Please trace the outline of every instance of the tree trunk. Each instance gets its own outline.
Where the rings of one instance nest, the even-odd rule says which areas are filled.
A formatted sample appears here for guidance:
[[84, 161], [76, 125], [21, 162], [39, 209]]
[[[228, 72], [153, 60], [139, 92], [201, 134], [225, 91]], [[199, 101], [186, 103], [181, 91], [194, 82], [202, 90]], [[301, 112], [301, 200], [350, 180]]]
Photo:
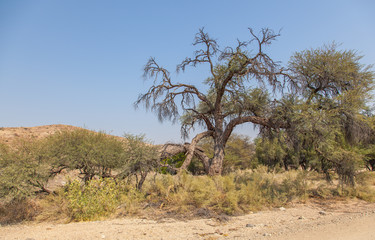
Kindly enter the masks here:
[[218, 138], [220, 139], [215, 139], [214, 148], [214, 154], [213, 158], [209, 167], [209, 171], [208, 173], [210, 176], [221, 175], [223, 168], [223, 162], [225, 154], [224, 151], [225, 146], [223, 142], [222, 138]]
[[141, 177], [138, 183], [138, 178], [136, 174], [137, 179], [136, 184], [136, 188], [140, 191], [141, 191], [144, 181], [145, 181], [148, 174], [148, 172], [146, 171], [142, 172], [142, 170], [140, 175]]

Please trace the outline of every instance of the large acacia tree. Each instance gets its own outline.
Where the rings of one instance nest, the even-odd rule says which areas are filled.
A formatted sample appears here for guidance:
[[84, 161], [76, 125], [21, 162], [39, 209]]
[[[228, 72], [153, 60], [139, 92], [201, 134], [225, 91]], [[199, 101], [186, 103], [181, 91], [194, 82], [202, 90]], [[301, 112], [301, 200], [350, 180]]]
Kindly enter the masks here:
[[[193, 45], [199, 47], [191, 58], [187, 58], [177, 65], [177, 72], [184, 72], [187, 67], [195, 67], [203, 63], [208, 67], [210, 74], [208, 78], [200, 80], [195, 85], [179, 82], [172, 79], [169, 71], [158, 64], [155, 58], [150, 58], [144, 69], [144, 77], [153, 79], [153, 84], [145, 94], [141, 94], [135, 104], [137, 106], [143, 103], [146, 107], [157, 113], [160, 120], [180, 121], [182, 133], [185, 138], [191, 129], [198, 125], [206, 130], [193, 137], [191, 143], [173, 146], [174, 152], [182, 151], [186, 152], [186, 160], [180, 169], [186, 169], [190, 163], [193, 156], [197, 156], [203, 163], [206, 172], [210, 175], [218, 175], [222, 173], [225, 145], [236, 126], [249, 122], [270, 129], [278, 129], [282, 123], [272, 120], [272, 111], [275, 101], [270, 101], [266, 88], [276, 90], [280, 84], [279, 77], [285, 77], [282, 68], [264, 52], [265, 47], [280, 36], [269, 29], [262, 29], [259, 34], [255, 34], [253, 30], [249, 29], [250, 41], [238, 41], [235, 47], [220, 48], [216, 40], [213, 39], [201, 28], [196, 35]], [[214, 154], [212, 158], [208, 158], [197, 146], [198, 141], [208, 137], [212, 138], [214, 145]], [[202, 83], [208, 87], [197, 87]], [[167, 152], [170, 145], [166, 145], [165, 149]]]
[[[363, 160], [371, 161], [372, 157], [368, 154], [375, 141], [375, 132], [371, 120], [371, 111], [368, 105], [373, 94], [375, 76], [371, 65], [360, 64], [361, 57], [355, 50], [340, 50], [334, 42], [316, 49], [310, 49], [292, 54], [289, 64], [291, 78], [288, 85], [295, 91], [279, 100], [279, 106], [275, 110], [284, 121], [288, 123], [285, 130], [273, 135], [279, 138], [270, 142], [267, 138], [257, 139], [257, 157], [259, 161], [269, 166], [283, 165], [286, 169], [300, 166], [306, 169], [311, 169], [324, 172], [329, 180], [331, 170], [336, 170], [343, 182], [354, 184], [354, 178], [357, 168], [363, 167]], [[368, 158], [363, 159], [363, 154]]]

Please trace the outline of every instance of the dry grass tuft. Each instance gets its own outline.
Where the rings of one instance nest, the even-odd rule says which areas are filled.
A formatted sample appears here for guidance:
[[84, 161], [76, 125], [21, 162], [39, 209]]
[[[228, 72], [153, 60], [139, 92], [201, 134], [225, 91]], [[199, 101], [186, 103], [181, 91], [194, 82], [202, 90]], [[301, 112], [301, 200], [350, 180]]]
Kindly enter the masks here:
[[40, 212], [40, 210], [37, 205], [33, 200], [23, 199], [21, 200], [13, 200], [13, 201], [2, 204], [0, 204], [0, 224], [11, 224], [20, 223], [20, 222], [33, 220], [36, 215]]

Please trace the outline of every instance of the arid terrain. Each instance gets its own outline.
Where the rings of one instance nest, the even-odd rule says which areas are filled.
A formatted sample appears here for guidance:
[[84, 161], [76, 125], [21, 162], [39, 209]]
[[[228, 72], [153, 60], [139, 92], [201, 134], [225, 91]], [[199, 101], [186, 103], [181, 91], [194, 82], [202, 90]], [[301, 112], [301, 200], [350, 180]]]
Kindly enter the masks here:
[[0, 142], [2, 142], [9, 145], [13, 145], [17, 142], [22, 139], [41, 139], [55, 133], [59, 131], [70, 130], [78, 129], [78, 127], [68, 125], [56, 124], [54, 125], [50, 125], [31, 127], [6, 127], [0, 128]]
[[[375, 239], [375, 205], [358, 200], [328, 201], [316, 200], [312, 199], [304, 204], [298, 203], [290, 204], [285, 208], [276, 208], [240, 216], [218, 218], [209, 218], [189, 219], [157, 217], [128, 217], [90, 222], [63, 223], [49, 222], [25, 222], [20, 224], [0, 226], [0, 240], [32, 240], [67, 239], [72, 240], [77, 239], [106, 239], [110, 240], [121, 239], [212, 239], [272, 239], [276, 240], [311, 239], [336, 239], [347, 240], [351, 239], [368, 240]], [[42, 138], [57, 131], [77, 128], [65, 125], [51, 125], [46, 126], [23, 128], [0, 128], [0, 140], [11, 145], [20, 138]]]
[[47, 223], [31, 223], [0, 227], [0, 240], [41, 240], [54, 239], [58, 240], [67, 239], [71, 240], [88, 239], [109, 239], [113, 240], [132, 239], [208, 239], [276, 239], [281, 240], [286, 239], [290, 240], [304, 239], [347, 240], [351, 239], [360, 240], [368, 240], [375, 239], [375, 204], [370, 204], [360, 201], [351, 201], [347, 202], [328, 202], [324, 203], [312, 202], [305, 204], [296, 204], [286, 208], [280, 208], [248, 214], [243, 216], [233, 217], [224, 220], [212, 219], [178, 220], [171, 218], [157, 220], [142, 218], [125, 218], [102, 221], [63, 224]]

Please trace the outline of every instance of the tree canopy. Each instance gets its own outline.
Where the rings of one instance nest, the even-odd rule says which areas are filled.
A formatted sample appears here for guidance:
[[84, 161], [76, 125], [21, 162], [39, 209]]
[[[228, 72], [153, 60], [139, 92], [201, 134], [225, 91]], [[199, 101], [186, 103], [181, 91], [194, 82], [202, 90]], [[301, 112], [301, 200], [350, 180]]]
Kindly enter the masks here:
[[[201, 28], [196, 35], [193, 45], [198, 47], [192, 57], [188, 57], [177, 65], [177, 72], [184, 72], [187, 67], [195, 67], [202, 64], [208, 67], [211, 76], [199, 82], [206, 85], [205, 91], [194, 85], [179, 82], [173, 79], [169, 71], [158, 64], [155, 58], [150, 58], [144, 69], [144, 77], [153, 79], [153, 84], [145, 94], [141, 94], [135, 104], [136, 106], [143, 104], [157, 114], [160, 121], [167, 120], [180, 123], [182, 135], [186, 137], [197, 125], [206, 130], [191, 138], [191, 142], [181, 145], [171, 144], [163, 149], [174, 153], [185, 152], [186, 158], [180, 169], [187, 169], [194, 155], [202, 161], [206, 173], [213, 175], [222, 174], [226, 143], [237, 125], [249, 122], [259, 126], [261, 135], [271, 140], [257, 140], [258, 144], [264, 144], [275, 150], [274, 155], [265, 162], [274, 164], [275, 160], [283, 162], [284, 168], [301, 166], [305, 168], [312, 167], [323, 171], [328, 175], [328, 169], [335, 168], [339, 171], [352, 175], [344, 166], [352, 166], [359, 159], [353, 148], [360, 145], [373, 143], [375, 138], [374, 129], [368, 119], [369, 107], [367, 106], [373, 87], [374, 74], [371, 68], [360, 63], [361, 57], [355, 50], [338, 50], [338, 45], [334, 43], [315, 49], [311, 49], [294, 53], [285, 69], [267, 55], [265, 49], [280, 35], [269, 29], [262, 29], [258, 35], [249, 28], [250, 37], [248, 41], [238, 41], [235, 47], [219, 47], [218, 43]], [[213, 143], [213, 153], [210, 157], [201, 149], [197, 148], [197, 144], [204, 138], [211, 138]], [[276, 137], [282, 146], [276, 147], [271, 139]], [[276, 93], [271, 101], [271, 90]], [[258, 157], [262, 151], [258, 149]]]
[[360, 167], [363, 157], [359, 149], [374, 141], [374, 129], [369, 122], [369, 108], [368, 104], [374, 84], [374, 74], [371, 70], [371, 66], [365, 66], [359, 62], [361, 58], [354, 50], [338, 50], [338, 46], [334, 43], [317, 49], [312, 49], [295, 53], [289, 62], [290, 74], [290, 86], [294, 91], [282, 98], [278, 107], [278, 117], [284, 120], [288, 126], [282, 131], [278, 133], [278, 141], [258, 140], [257, 149], [257, 154], [261, 161], [270, 166], [280, 164], [287, 168], [301, 166], [305, 169], [309, 168], [323, 171], [330, 180], [329, 170], [334, 169], [339, 173], [343, 181], [352, 183], [356, 167]]
[[210, 72], [210, 77], [200, 80], [208, 87], [208, 91], [203, 91], [195, 85], [180, 83], [172, 79], [169, 71], [158, 64], [155, 58], [150, 58], [144, 69], [145, 76], [154, 80], [153, 84], [146, 94], [141, 94], [135, 104], [137, 106], [142, 103], [156, 113], [161, 121], [165, 120], [180, 121], [183, 136], [187, 136], [190, 130], [198, 125], [207, 130], [194, 136], [189, 145], [184, 147], [187, 152], [187, 156], [182, 168], [186, 169], [195, 153], [197, 143], [202, 139], [209, 137], [213, 139], [214, 145], [214, 154], [212, 158], [199, 154], [208, 174], [215, 175], [222, 173], [225, 145], [236, 126], [249, 122], [268, 128], [280, 128], [283, 124], [271, 118], [271, 114], [274, 102], [270, 101], [266, 86], [275, 90], [282, 85], [279, 77], [287, 77], [282, 68], [266, 54], [265, 47], [271, 43], [280, 35], [269, 29], [263, 29], [259, 34], [255, 34], [253, 30], [249, 28], [250, 40], [246, 41], [238, 41], [236, 47], [228, 47], [220, 48], [217, 42], [206, 33], [203, 28], [196, 35], [193, 45], [200, 48], [194, 52], [193, 57], [188, 57], [177, 66], [177, 72], [183, 71], [188, 67], [194, 67], [200, 64], [205, 64]]

